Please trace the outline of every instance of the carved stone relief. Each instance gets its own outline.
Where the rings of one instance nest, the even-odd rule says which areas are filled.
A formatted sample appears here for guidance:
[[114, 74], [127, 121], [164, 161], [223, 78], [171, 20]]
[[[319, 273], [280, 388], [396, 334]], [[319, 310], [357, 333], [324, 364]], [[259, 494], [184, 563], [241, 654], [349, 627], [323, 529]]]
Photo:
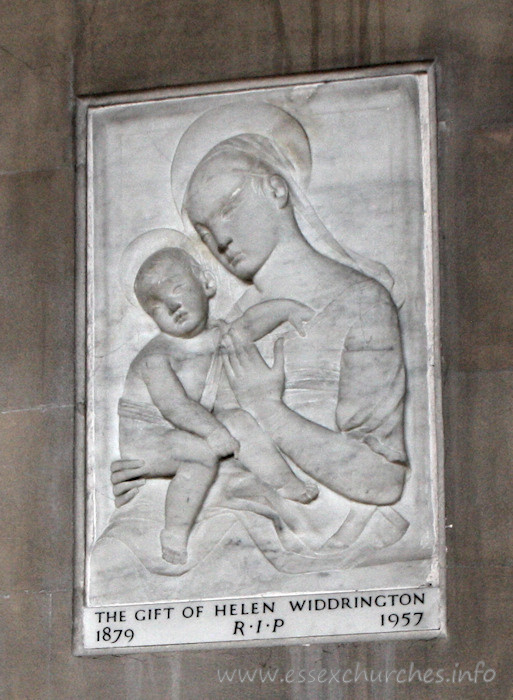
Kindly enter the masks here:
[[[173, 644], [251, 642], [367, 634], [438, 634], [444, 629], [440, 603], [438, 362], [436, 300], [436, 239], [433, 228], [433, 139], [430, 127], [430, 69], [424, 66], [336, 74], [84, 101], [79, 134], [84, 171], [78, 188], [85, 254], [81, 282], [88, 323], [81, 321], [80, 338], [86, 340], [84, 385], [86, 449], [78, 455], [79, 511], [85, 513], [85, 548], [79, 547], [79, 650], [125, 650]], [[299, 596], [323, 614], [321, 628], [291, 601]], [[223, 612], [219, 599], [228, 599], [235, 612]], [[357, 591], [372, 601], [359, 606]], [[254, 622], [244, 622], [245, 604]]]

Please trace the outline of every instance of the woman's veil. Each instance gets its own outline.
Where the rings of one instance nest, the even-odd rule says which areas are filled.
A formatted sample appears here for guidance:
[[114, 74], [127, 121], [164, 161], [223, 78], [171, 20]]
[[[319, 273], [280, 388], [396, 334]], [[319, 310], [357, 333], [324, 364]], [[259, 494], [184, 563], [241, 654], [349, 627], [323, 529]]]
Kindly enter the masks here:
[[289, 185], [292, 202], [305, 239], [319, 252], [380, 282], [388, 291], [392, 291], [394, 280], [387, 267], [348, 248], [337, 241], [324, 224], [306, 195], [311, 173], [312, 163], [309, 139], [304, 129], [297, 119], [283, 109], [267, 103], [249, 101], [243, 104], [229, 103], [209, 110], [194, 121], [184, 133], [176, 150], [171, 169], [171, 184], [176, 207], [181, 212], [185, 227], [194, 235], [184, 207], [184, 201], [190, 180], [195, 170], [205, 157], [224, 150], [230, 153], [241, 154], [269, 167], [284, 178]]

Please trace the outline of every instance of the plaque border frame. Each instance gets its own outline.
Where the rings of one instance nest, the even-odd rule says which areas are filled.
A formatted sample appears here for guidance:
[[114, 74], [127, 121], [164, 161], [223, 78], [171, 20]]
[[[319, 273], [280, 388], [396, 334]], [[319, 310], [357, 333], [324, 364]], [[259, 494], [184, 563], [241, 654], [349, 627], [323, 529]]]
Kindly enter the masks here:
[[[440, 327], [440, 287], [438, 221], [436, 79], [437, 67], [435, 61], [420, 61], [376, 66], [212, 82], [98, 95], [76, 95], [75, 102], [75, 387], [74, 512], [73, 611], [73, 655], [78, 656], [96, 656], [211, 649], [233, 649], [237, 647], [256, 647], [351, 642], [378, 642], [390, 640], [427, 640], [447, 637], [446, 602], [446, 565], [444, 490], [444, 461]], [[88, 242], [87, 237], [88, 221], [92, 215], [87, 157], [89, 143], [88, 112], [92, 108], [193, 96], [329, 82], [404, 75], [414, 75], [422, 78], [419, 94], [422, 141], [422, 178], [425, 206], [425, 223], [426, 247], [425, 252], [426, 308], [429, 312], [428, 324], [429, 410], [431, 424], [434, 428], [431, 440], [432, 455], [436, 455], [436, 486], [434, 490], [435, 542], [433, 558], [438, 560], [440, 597], [440, 628], [429, 630], [390, 631], [326, 636], [296, 637], [273, 639], [240, 639], [229, 641], [86, 649], [83, 644], [83, 610], [85, 606], [85, 558], [87, 521], [86, 464], [87, 331], [88, 324], [87, 255]]]

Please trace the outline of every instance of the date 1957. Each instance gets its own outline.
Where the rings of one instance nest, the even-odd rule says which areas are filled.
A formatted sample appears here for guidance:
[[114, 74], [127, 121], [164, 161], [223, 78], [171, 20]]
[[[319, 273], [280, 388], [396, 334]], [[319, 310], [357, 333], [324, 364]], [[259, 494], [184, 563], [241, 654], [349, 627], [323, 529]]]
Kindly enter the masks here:
[[392, 613], [387, 615], [383, 613], [380, 617], [382, 627], [390, 625], [392, 628], [401, 627], [414, 627], [419, 625], [422, 620], [424, 613], [422, 612], [407, 612], [400, 614]]

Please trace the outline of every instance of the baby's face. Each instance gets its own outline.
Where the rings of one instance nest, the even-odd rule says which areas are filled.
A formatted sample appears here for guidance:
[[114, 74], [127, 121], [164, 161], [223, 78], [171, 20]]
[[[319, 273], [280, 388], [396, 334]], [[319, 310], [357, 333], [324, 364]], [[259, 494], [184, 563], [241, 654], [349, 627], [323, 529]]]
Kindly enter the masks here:
[[196, 336], [205, 329], [208, 319], [208, 313], [209, 295], [205, 283], [186, 266], [174, 261], [170, 261], [166, 269], [166, 274], [161, 281], [153, 287], [150, 297], [145, 305], [145, 310], [153, 319], [164, 333], [176, 337], [190, 338]]

